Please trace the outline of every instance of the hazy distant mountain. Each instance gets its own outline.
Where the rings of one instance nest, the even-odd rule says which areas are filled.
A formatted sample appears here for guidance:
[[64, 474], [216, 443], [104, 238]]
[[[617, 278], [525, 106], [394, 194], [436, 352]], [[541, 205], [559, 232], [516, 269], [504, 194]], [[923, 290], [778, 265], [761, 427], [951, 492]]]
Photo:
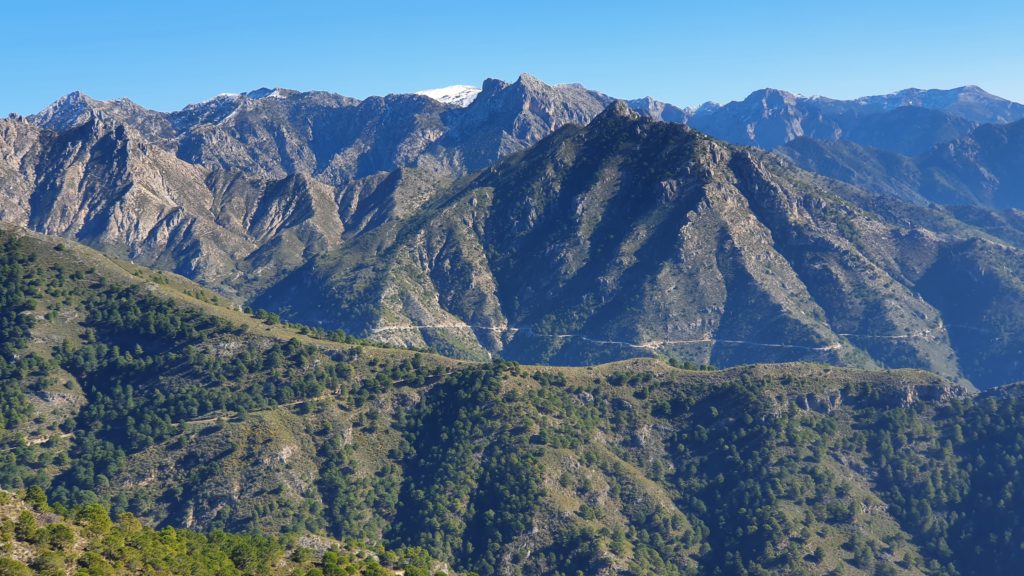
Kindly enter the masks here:
[[735, 144], [752, 145], [771, 150], [801, 136], [807, 136], [822, 139], [836, 139], [841, 133], [841, 129], [833, 118], [812, 105], [808, 105], [809, 100], [781, 90], [764, 89], [754, 92], [742, 101], [729, 103], [718, 107], [708, 107], [690, 117], [687, 123], [693, 128]]
[[934, 147], [915, 157], [902, 156], [846, 142], [819, 142], [806, 139], [796, 140], [778, 150], [803, 168], [856, 185], [874, 192], [891, 195], [912, 201], [956, 205], [969, 205], [1003, 209], [1024, 207], [1024, 120], [1008, 124], [989, 124], [980, 126], [964, 136]]
[[920, 165], [929, 176], [924, 185], [922, 194], [938, 202], [962, 204], [975, 204], [1000, 208], [1024, 208], [1024, 120], [1009, 124], [980, 126], [965, 137], [936, 148], [920, 159]]
[[1006, 123], [1024, 118], [1024, 106], [992, 95], [973, 85], [949, 90], [905, 90], [891, 95], [866, 97], [847, 101], [818, 97], [805, 97], [774, 89], [765, 89], [754, 92], [744, 100], [719, 106], [706, 106], [696, 111], [685, 121], [691, 126], [706, 133], [733, 143], [773, 149], [801, 137], [825, 141], [847, 141], [888, 151], [906, 154], [920, 154], [934, 145], [964, 136], [979, 123]]
[[676, 106], [655, 100], [649, 97], [631, 100], [628, 101], [629, 107], [650, 118], [661, 121], [676, 123], [685, 123], [697, 111], [690, 109], [683, 109]]
[[906, 155], [914, 155], [922, 153], [941, 143], [951, 141], [968, 133], [976, 126], [974, 122], [939, 111], [910, 106], [903, 106], [886, 112], [865, 116], [850, 124], [840, 139], [861, 145]]
[[822, 141], [803, 137], [793, 140], [774, 152], [785, 156], [803, 169], [845, 182], [867, 190], [917, 204], [927, 204], [928, 200], [921, 195], [921, 171], [912, 157], [868, 147], [846, 141]]
[[915, 107], [944, 112], [954, 116], [978, 123], [1007, 123], [1024, 119], [1024, 104], [1013, 102], [991, 94], [976, 86], [970, 85], [946, 90], [932, 89], [928, 90], [914, 89], [907, 89], [892, 94], [859, 98], [853, 101], [865, 111], [888, 111], [902, 107]]

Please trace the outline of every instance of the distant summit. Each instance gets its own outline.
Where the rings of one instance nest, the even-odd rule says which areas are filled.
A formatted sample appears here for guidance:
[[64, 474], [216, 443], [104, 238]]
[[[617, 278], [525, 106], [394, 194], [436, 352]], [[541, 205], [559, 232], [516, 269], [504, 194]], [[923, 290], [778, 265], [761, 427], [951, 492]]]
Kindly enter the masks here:
[[465, 85], [454, 85], [441, 88], [432, 89], [416, 92], [416, 94], [426, 96], [444, 104], [449, 104], [464, 108], [468, 106], [474, 101], [481, 91], [481, 89], [473, 86]]
[[931, 89], [925, 90], [913, 88], [899, 91], [889, 95], [864, 97], [853, 101], [864, 107], [874, 107], [887, 111], [900, 107], [910, 106], [940, 111], [978, 123], [1006, 123], [1024, 119], [1024, 105], [993, 95], [975, 85], [969, 85], [946, 90], [940, 89]]
[[854, 100], [839, 100], [818, 96], [808, 97], [770, 88], [755, 91], [744, 99], [719, 106], [706, 105], [691, 112], [685, 120], [691, 127], [732, 143], [772, 150], [801, 137], [824, 141], [844, 141], [902, 154], [917, 155], [940, 143], [965, 136], [979, 124], [1000, 124], [1024, 119], [1024, 105], [995, 96], [974, 85], [946, 90], [907, 89], [892, 94], [862, 97]]

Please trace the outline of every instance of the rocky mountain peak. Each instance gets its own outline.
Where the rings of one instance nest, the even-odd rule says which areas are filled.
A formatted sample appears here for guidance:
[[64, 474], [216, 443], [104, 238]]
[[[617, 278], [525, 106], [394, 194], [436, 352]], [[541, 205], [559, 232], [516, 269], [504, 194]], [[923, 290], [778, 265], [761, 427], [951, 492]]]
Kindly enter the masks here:
[[504, 90], [509, 84], [503, 80], [492, 78], [486, 78], [482, 84], [482, 90], [480, 96], [489, 96]]
[[606, 103], [611, 101], [610, 97], [588, 89], [578, 84], [548, 84], [524, 72], [515, 82], [504, 87], [501, 92], [508, 94], [513, 94], [525, 101], [530, 100], [542, 100], [547, 102], [564, 101], [571, 105], [583, 99], [593, 99]]
[[950, 89], [924, 89], [912, 88], [899, 91], [892, 94], [865, 97], [852, 101], [860, 106], [862, 110], [887, 111], [903, 106], [913, 106], [942, 112], [980, 123], [1004, 123], [1011, 122], [1024, 118], [1024, 105], [1016, 103], [994, 95], [975, 85], [968, 85]]
[[695, 107], [690, 107], [686, 109], [689, 114], [693, 116], [711, 113], [721, 108], [723, 106], [717, 102], [709, 101]]
[[45, 128], [57, 131], [67, 130], [83, 123], [91, 113], [97, 101], [79, 91], [74, 91], [60, 98], [38, 113], [29, 116], [29, 120]]
[[795, 94], [782, 90], [771, 88], [765, 88], [751, 93], [744, 101], [745, 103], [768, 108], [772, 108], [784, 106], [792, 106], [797, 103], [798, 98]]
[[622, 120], [633, 121], [641, 119], [641, 115], [636, 111], [630, 107], [629, 103], [623, 100], [616, 100], [605, 108], [603, 112], [594, 119], [594, 126], [599, 126], [604, 122], [612, 120]]
[[90, 97], [83, 92], [77, 90], [69, 93], [58, 99], [54, 104], [58, 106], [90, 105], [96, 102], [96, 100]]
[[62, 97], [40, 112], [28, 117], [30, 121], [41, 127], [60, 133], [81, 126], [96, 116], [110, 123], [119, 123], [136, 129], [155, 141], [159, 141], [172, 137], [172, 130], [166, 114], [147, 109], [126, 98], [121, 98], [114, 100], [99, 100], [89, 97], [78, 90]]
[[516, 83], [525, 86], [539, 88], [549, 86], [537, 78], [529, 74], [524, 72], [517, 79]]
[[685, 123], [689, 117], [693, 114], [693, 110], [685, 110], [671, 104], [659, 101], [649, 96], [628, 101], [629, 107], [653, 119], [661, 121], [676, 123]]

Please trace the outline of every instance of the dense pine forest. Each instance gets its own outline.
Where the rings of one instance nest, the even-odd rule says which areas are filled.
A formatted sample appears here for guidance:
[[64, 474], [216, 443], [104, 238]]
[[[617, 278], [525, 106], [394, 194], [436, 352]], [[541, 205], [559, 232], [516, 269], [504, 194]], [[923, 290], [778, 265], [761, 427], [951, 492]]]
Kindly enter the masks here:
[[976, 394], [930, 373], [911, 370], [866, 371], [809, 364], [762, 365], [712, 371], [651, 358], [580, 368], [533, 367], [504, 361], [461, 362], [418, 350], [383, 348], [337, 333], [281, 323], [273, 314], [252, 314], [176, 275], [142, 268], [69, 243], [3, 228], [0, 238], [0, 488], [0, 573], [93, 574], [410, 574], [473, 572], [480, 574], [990, 574], [1019, 572], [1024, 566], [1024, 482], [1024, 400], [1015, 385]]

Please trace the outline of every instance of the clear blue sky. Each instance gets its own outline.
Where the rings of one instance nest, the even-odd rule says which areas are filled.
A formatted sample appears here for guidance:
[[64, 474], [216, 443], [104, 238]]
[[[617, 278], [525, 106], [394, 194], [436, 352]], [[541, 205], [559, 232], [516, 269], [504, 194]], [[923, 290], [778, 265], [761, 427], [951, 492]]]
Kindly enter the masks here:
[[513, 80], [524, 70], [549, 83], [578, 82], [624, 99], [648, 95], [681, 105], [738, 99], [764, 86], [842, 98], [889, 92], [906, 87], [950, 87], [972, 83], [1005, 97], [1024, 102], [1024, 3], [1009, 1], [911, 1], [789, 2], [711, 0], [702, 2], [502, 1], [429, 1], [245, 2], [137, 0], [133, 2], [17, 0], [4, 6], [0, 51], [3, 61], [0, 112], [33, 113], [64, 93], [79, 89], [100, 99], [126, 96], [147, 107], [168, 111], [222, 92], [239, 92], [263, 86], [329, 90], [356, 97], [417, 90], [459, 83], [479, 85], [486, 76]]

